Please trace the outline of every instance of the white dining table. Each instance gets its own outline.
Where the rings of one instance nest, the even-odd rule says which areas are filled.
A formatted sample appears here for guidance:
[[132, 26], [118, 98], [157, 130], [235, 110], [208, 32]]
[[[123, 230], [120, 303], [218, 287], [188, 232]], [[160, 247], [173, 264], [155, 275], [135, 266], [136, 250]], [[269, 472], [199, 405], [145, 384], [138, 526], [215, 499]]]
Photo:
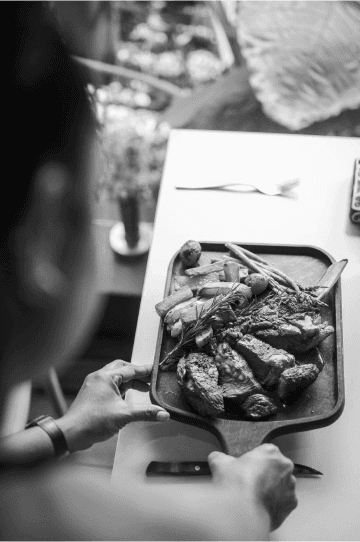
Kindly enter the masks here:
[[[298, 506], [278, 530], [271, 533], [271, 540], [360, 540], [360, 227], [352, 224], [349, 218], [350, 192], [355, 159], [360, 157], [360, 146], [357, 138], [187, 130], [173, 130], [170, 136], [155, 220], [153, 239], [148, 261], [131, 363], [140, 364], [154, 360], [160, 320], [153, 307], [164, 297], [169, 261], [187, 239], [215, 242], [312, 245], [321, 248], [338, 260], [348, 258], [348, 263], [341, 277], [345, 387], [345, 407], [339, 419], [327, 427], [278, 437], [274, 441], [284, 454], [296, 462], [311, 466], [321, 471], [323, 476], [297, 479]], [[164, 424], [137, 422], [129, 425], [120, 431], [112, 470], [112, 483], [119, 486], [134, 479], [144, 487], [144, 499], [148, 484], [161, 484], [165, 492], [180, 491], [185, 497], [193, 484], [210, 484], [210, 477], [170, 478], [146, 478], [145, 469], [150, 460], [206, 460], [208, 452], [222, 449], [215, 436], [207, 431], [173, 420]], [[289, 197], [263, 195], [257, 192], [199, 191], [178, 190], [174, 187], [183, 181], [216, 183], [225, 180], [232, 182], [265, 178], [270, 181], [298, 177], [301, 182]], [[150, 403], [149, 394], [133, 390], [127, 392], [126, 401], [145, 405]]]

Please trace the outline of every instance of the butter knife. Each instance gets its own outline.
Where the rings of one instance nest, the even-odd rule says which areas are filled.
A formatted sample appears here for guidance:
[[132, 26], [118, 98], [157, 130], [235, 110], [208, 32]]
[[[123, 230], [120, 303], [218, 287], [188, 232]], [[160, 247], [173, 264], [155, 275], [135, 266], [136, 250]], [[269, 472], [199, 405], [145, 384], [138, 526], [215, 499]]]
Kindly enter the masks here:
[[[210, 467], [206, 461], [161, 462], [157, 461], [151, 461], [147, 467], [146, 472], [146, 476], [160, 476], [158, 475], [175, 476], [200, 475], [211, 475]], [[322, 475], [323, 473], [311, 467], [295, 463], [294, 474], [296, 476]]]

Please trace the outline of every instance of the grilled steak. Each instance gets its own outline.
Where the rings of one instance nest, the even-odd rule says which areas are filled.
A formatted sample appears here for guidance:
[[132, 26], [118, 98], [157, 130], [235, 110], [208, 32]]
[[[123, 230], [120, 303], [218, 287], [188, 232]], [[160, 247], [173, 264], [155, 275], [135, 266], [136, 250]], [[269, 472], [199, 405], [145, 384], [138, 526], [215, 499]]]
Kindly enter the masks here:
[[258, 302], [239, 314], [236, 327], [244, 334], [251, 334], [266, 342], [275, 348], [283, 349], [291, 353], [303, 353], [320, 344], [323, 340], [334, 332], [334, 328], [321, 320], [319, 300], [305, 292], [298, 293], [287, 291], [280, 293], [271, 293]]
[[262, 394], [256, 394], [249, 396], [241, 406], [241, 408], [244, 414], [244, 417], [253, 420], [257, 420], [270, 417], [277, 413], [277, 407], [273, 400], [266, 396]]
[[281, 348], [293, 353], [301, 353], [305, 352], [321, 343], [325, 338], [334, 333], [334, 328], [326, 323], [322, 323], [319, 316], [314, 317], [308, 314], [297, 314], [286, 321], [280, 322], [272, 328], [259, 330], [254, 333], [258, 338], [266, 342], [276, 348]]
[[195, 411], [204, 416], [214, 417], [220, 414], [224, 413], [224, 402], [222, 393], [218, 383], [219, 374], [213, 357], [203, 353], [192, 353], [181, 358], [177, 367], [177, 380], [182, 389], [186, 401]]
[[281, 373], [286, 369], [295, 366], [295, 357], [282, 349], [276, 349], [264, 342], [248, 334], [237, 340], [234, 347], [238, 352], [244, 356], [251, 368], [257, 380], [266, 387], [273, 387], [278, 384]]
[[230, 347], [228, 343], [224, 342], [218, 345], [217, 354], [215, 360], [219, 375], [219, 383], [223, 396], [227, 398], [235, 398], [240, 401], [244, 401], [248, 396], [256, 393], [260, 393], [263, 391], [260, 385], [255, 379], [252, 371], [243, 357], [237, 352]]
[[286, 401], [295, 397], [304, 389], [313, 383], [317, 378], [319, 374], [319, 369], [313, 364], [306, 364], [287, 369], [281, 374], [277, 391], [281, 400]]

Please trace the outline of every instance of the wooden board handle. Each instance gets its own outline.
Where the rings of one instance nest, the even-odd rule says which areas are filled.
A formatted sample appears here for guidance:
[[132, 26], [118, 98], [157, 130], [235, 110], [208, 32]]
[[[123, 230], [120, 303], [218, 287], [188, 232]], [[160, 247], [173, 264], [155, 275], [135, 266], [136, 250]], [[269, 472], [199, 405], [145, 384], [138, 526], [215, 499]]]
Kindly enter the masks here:
[[235, 457], [238, 457], [269, 440], [271, 429], [267, 423], [257, 422], [250, 422], [234, 420], [218, 419], [213, 419], [210, 424], [212, 428], [211, 430], [219, 440], [222, 446], [224, 452]]
[[242, 420], [227, 419], [219, 418], [204, 418], [196, 415], [187, 416], [182, 414], [171, 412], [171, 418], [183, 423], [188, 423], [200, 427], [213, 433], [220, 442], [223, 452], [234, 457], [238, 457], [245, 453], [266, 442], [270, 442], [273, 438], [289, 432], [295, 432], [301, 429], [288, 421], [266, 421], [262, 422], [258, 421], [254, 422]]

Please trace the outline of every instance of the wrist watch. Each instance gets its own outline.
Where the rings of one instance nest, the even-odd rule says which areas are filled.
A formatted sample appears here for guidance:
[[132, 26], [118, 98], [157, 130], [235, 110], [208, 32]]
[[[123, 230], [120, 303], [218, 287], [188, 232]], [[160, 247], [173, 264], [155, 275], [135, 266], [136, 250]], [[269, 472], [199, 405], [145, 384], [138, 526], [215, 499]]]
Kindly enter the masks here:
[[41, 415], [28, 423], [25, 428], [26, 429], [37, 426], [43, 429], [47, 433], [51, 440], [54, 447], [56, 457], [61, 456], [69, 452], [66, 440], [64, 435], [62, 431], [56, 423], [54, 419], [49, 415]]

